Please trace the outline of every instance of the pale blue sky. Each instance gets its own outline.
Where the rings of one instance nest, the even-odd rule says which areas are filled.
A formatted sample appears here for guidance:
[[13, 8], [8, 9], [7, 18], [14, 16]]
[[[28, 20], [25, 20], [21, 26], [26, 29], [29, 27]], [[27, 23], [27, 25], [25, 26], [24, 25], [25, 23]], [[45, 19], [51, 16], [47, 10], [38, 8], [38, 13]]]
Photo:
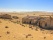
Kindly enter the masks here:
[[10, 9], [15, 10], [13, 9], [18, 10], [28, 10], [41, 11], [53, 11], [53, 0], [0, 0], [0, 10], [3, 9]]

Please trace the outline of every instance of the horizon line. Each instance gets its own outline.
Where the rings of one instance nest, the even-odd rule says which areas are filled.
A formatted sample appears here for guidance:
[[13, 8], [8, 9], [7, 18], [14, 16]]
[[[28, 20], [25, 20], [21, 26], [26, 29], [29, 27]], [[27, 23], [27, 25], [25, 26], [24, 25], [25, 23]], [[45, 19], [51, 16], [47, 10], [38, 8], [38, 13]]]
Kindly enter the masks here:
[[21, 9], [0, 9], [0, 12], [38, 12], [36, 11], [41, 12], [53, 12], [53, 11], [49, 11], [43, 10], [33, 10]]

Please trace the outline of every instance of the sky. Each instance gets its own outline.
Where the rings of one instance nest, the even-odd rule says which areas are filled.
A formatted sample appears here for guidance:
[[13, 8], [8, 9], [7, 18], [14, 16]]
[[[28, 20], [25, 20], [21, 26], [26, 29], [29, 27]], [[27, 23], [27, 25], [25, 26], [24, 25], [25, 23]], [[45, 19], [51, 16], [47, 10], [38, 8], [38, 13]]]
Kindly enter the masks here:
[[53, 0], [0, 0], [0, 11], [49, 11], [53, 12]]

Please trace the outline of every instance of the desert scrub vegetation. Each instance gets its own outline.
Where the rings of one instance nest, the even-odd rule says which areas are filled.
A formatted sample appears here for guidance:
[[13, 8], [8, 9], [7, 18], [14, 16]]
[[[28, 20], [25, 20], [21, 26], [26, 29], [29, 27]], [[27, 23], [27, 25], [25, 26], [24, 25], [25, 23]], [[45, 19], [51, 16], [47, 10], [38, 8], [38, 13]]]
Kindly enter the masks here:
[[29, 25], [29, 29], [30, 27], [33, 31], [33, 29], [37, 31], [38, 31], [39, 28], [37, 27], [39, 26]]
[[40, 28], [41, 31], [46, 31], [44, 29]]
[[33, 31], [33, 25], [29, 25], [29, 29], [30, 27]]
[[46, 37], [43, 38], [46, 39]]
[[5, 33], [10, 34], [10, 32], [8, 31]]
[[11, 17], [14, 19], [18, 19], [20, 17], [14, 16]]
[[38, 31], [38, 30], [37, 26], [35, 30]]
[[35, 15], [34, 13], [33, 15]]
[[0, 37], [2, 37], [1, 35]]
[[19, 24], [24, 27], [25, 27], [25, 25], [21, 23]]
[[20, 24], [20, 21], [16, 20], [15, 21], [11, 20], [11, 22], [15, 23]]
[[2, 23], [1, 20], [0, 23]]
[[31, 37], [33, 36], [31, 34], [27, 34], [26, 37], [26, 38]]
[[15, 23], [19, 24], [21, 22], [19, 21], [12, 21]]
[[10, 28], [7, 26], [5, 26], [5, 28]]

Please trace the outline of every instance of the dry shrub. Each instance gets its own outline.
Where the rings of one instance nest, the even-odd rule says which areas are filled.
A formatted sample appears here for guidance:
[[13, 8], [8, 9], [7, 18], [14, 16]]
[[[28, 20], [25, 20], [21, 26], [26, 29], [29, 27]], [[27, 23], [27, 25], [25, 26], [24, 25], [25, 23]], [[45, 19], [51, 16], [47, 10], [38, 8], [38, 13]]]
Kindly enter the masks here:
[[25, 27], [25, 25], [21, 23], [20, 24], [20, 25]]
[[30, 28], [32, 28], [31, 24], [29, 27]]
[[25, 27], [25, 25], [21, 24], [21, 25]]
[[10, 34], [9, 30], [8, 32], [7, 30], [7, 34]]
[[1, 37], [1, 36], [0, 35], [0, 37]]
[[40, 28], [41, 31], [44, 31], [44, 29]]
[[43, 38], [46, 39], [46, 37]]
[[20, 17], [14, 16], [12, 16], [12, 18], [17, 19]]
[[53, 34], [53, 32], [50, 33]]
[[25, 36], [27, 37], [25, 38], [29, 38], [28, 37], [33, 35], [29, 34]]
[[31, 25], [29, 25], [29, 29], [30, 27], [33, 31], [33, 26]]
[[38, 31], [38, 30], [37, 26], [35, 30]]
[[10, 28], [7, 26], [5, 26], [5, 28]]
[[34, 13], [33, 15], [35, 15]]

